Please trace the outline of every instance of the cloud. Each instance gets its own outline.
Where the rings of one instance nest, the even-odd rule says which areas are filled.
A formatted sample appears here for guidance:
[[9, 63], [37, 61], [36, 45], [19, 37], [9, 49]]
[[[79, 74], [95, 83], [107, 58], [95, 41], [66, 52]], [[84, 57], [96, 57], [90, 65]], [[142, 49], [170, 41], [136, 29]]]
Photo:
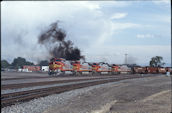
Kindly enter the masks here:
[[116, 33], [125, 31], [127, 29], [135, 29], [145, 27], [145, 25], [138, 24], [132, 23], [118, 22], [106, 21], [104, 25], [104, 31], [100, 33], [102, 34], [98, 37], [97, 38], [96, 42], [92, 47], [98, 46], [102, 46], [102, 44], [103, 44], [113, 36], [116, 34]]
[[[79, 46], [86, 46], [92, 45], [93, 42], [99, 40], [102, 42], [104, 41], [104, 37], [108, 37], [112, 35], [115, 30], [129, 28], [129, 27], [135, 25], [131, 23], [112, 23], [111, 20], [107, 20], [106, 18], [106, 14], [103, 13], [101, 8], [105, 6], [118, 7], [124, 7], [128, 5], [128, 3], [124, 2], [116, 2], [118, 1], [110, 2], [103, 2], [105, 1], [99, 2], [80, 1], [74, 2], [76, 1], [62, 2], [31, 2], [31, 1], [27, 3], [25, 2], [12, 2], [14, 3], [8, 2], [9, 3], [4, 2], [2, 6], [2, 23], [2, 27], [5, 33], [5, 28], [7, 28], [9, 32], [11, 30], [11, 34], [15, 34], [16, 30], [16, 26], [17, 26], [17, 30], [25, 30], [29, 32], [27, 35], [29, 35], [31, 40], [27, 41], [28, 42], [33, 41], [30, 43], [36, 44], [37, 36], [42, 29], [50, 24], [55, 21], [60, 20], [61, 22], [61, 27], [64, 28], [67, 33], [67, 37], [73, 40], [76, 45]], [[89, 41], [91, 37], [93, 37], [91, 40], [93, 41]], [[81, 42], [85, 42], [86, 43], [81, 43]], [[22, 38], [26, 38], [26, 36]], [[125, 13], [121, 14], [124, 15]]]
[[145, 25], [139, 24], [128, 22], [122, 22], [124, 23], [120, 22], [113, 22], [114, 30], [121, 30], [125, 29], [134, 28], [147, 27]]
[[114, 19], [119, 19], [123, 18], [127, 16], [127, 13], [117, 13], [113, 15], [112, 15], [111, 19], [113, 20]]
[[151, 1], [155, 4], [160, 5], [160, 4], [163, 5], [161, 4], [170, 5], [171, 0], [156, 0], [158, 1], [155, 0]]
[[140, 38], [153, 38], [156, 37], [152, 34], [139, 34], [135, 37]]
[[170, 8], [172, 7], [170, 7], [171, 5], [171, 0], [152, 0], [153, 4], [154, 4], [159, 7], [163, 9]]
[[[100, 4], [96, 3], [97, 2], [92, 2], [92, 3], [88, 1], [78, 1], [80, 2], [76, 2], [78, 3], [83, 6], [84, 6], [89, 9], [91, 10], [100, 9]], [[73, 3], [73, 2], [72, 1], [72, 3]]]
[[163, 36], [156, 34], [137, 34], [136, 37], [141, 39], [148, 38], [161, 38]]
[[171, 23], [171, 16], [170, 15], [168, 16], [162, 16], [158, 19], [160, 19], [160, 21], [167, 23]]
[[[149, 62], [151, 58], [158, 55], [163, 57], [165, 63], [170, 63], [171, 58], [169, 55], [171, 52], [171, 47], [170, 45], [166, 46], [154, 45], [146, 45], [148, 46], [142, 45], [135, 45], [115, 46], [105, 45], [103, 46], [96, 47], [92, 48], [89, 48], [84, 51], [84, 53], [87, 53], [86, 60], [92, 62], [100, 62], [104, 59], [106, 59], [106, 62], [110, 63], [123, 64], [125, 60], [125, 56], [126, 52], [128, 55], [127, 55], [130, 61], [127, 63], [136, 63], [142, 65], [149, 65]], [[96, 54], [95, 52], [96, 50]]]

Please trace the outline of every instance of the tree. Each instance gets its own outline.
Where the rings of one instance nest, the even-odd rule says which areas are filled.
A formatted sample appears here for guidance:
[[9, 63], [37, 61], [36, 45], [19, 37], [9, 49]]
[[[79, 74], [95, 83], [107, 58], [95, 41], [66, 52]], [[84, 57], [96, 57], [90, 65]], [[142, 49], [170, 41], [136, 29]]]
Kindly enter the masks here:
[[15, 68], [21, 68], [24, 64], [25, 66], [26, 61], [25, 58], [19, 57], [17, 58], [15, 58], [12, 63], [11, 65]]
[[40, 60], [39, 66], [48, 66], [49, 62], [46, 60], [42, 60], [41, 62]]
[[28, 61], [27, 62], [25, 58], [19, 57], [17, 58], [15, 58], [12, 63], [11, 65], [16, 69], [18, 68], [22, 68], [22, 66], [27, 65], [34, 65], [34, 63]]
[[7, 62], [9, 61], [3, 60], [1, 60], [1, 68], [7, 68], [11, 65]]
[[34, 63], [27, 61], [26, 61], [25, 65], [34, 65]]
[[163, 58], [164, 57], [158, 56], [154, 56], [156, 57], [152, 57], [150, 62], [150, 66], [153, 67], [160, 67], [164, 65], [166, 63], [162, 62]]

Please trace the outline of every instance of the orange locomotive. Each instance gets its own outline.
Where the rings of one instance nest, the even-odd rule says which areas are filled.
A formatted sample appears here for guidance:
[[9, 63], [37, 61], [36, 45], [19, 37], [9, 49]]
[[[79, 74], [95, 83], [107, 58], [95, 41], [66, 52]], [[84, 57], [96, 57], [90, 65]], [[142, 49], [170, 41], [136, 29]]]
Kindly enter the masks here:
[[158, 73], [164, 74], [168, 71], [167, 68], [162, 67], [158, 67]]
[[118, 65], [112, 64], [111, 69], [111, 73], [114, 74], [120, 74], [120, 67]]
[[110, 65], [107, 63], [102, 62], [98, 63], [92, 63], [76, 61], [69, 61], [62, 58], [52, 58], [49, 64], [49, 75], [59, 75], [64, 74], [68, 72], [72, 73], [73, 74], [80, 75], [85, 73], [92, 74], [114, 74], [123, 74], [121, 73], [130, 74], [130, 73], [137, 74], [148, 74], [146, 73], [153, 74], [165, 74], [168, 70], [168, 72], [172, 72], [172, 68], [168, 67], [138, 67], [140, 66], [131, 67], [131, 68], [126, 65], [114, 65], [116, 64]]
[[145, 74], [146, 73], [146, 69], [148, 68], [144, 67], [140, 67], [136, 66], [138, 67], [132, 67], [134, 68], [134, 72], [133, 73], [141, 74]]
[[140, 74], [164, 74], [169, 71], [170, 72], [172, 72], [172, 69], [169, 67], [150, 67], [146, 66], [148, 67], [133, 67], [133, 73]]
[[102, 62], [98, 63], [93, 63], [92, 66], [92, 74], [109, 74], [113, 71], [111, 71], [111, 66], [110, 68], [109, 64]]
[[131, 68], [126, 65], [122, 65], [118, 67], [120, 68], [118, 69], [120, 74], [131, 74], [132, 72]]
[[81, 63], [80, 61], [75, 61], [73, 64], [73, 74], [80, 75], [87, 72], [87, 73], [91, 73], [92, 71], [90, 64], [86, 62]]
[[72, 67], [71, 62], [64, 60], [66, 59], [58, 58], [54, 58], [50, 60], [52, 61], [49, 63], [49, 75], [54, 75], [52, 74], [56, 75], [65, 74], [66, 71], [73, 71], [73, 65]]

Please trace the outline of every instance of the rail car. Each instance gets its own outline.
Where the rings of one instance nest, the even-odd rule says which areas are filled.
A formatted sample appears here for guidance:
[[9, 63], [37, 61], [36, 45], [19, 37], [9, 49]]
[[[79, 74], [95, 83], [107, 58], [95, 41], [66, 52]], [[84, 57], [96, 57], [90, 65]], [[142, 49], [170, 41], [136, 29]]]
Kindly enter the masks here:
[[101, 62], [99, 63], [93, 63], [92, 66], [92, 74], [110, 74], [111, 70], [111, 68], [107, 63]]
[[86, 62], [82, 62], [82, 64], [80, 61], [76, 61], [72, 63], [73, 67], [73, 74], [80, 75], [85, 73], [89, 73], [88, 74], [92, 72], [92, 68], [90, 64]]
[[107, 63], [102, 62], [96, 63], [83, 62], [77, 61], [69, 61], [62, 58], [54, 58], [50, 60], [49, 67], [49, 75], [56, 75], [67, 74], [65, 73], [69, 72], [76, 75], [89, 74], [93, 75], [98, 74], [117, 74], [132, 74], [130, 73], [137, 74], [166, 74], [164, 73], [168, 72], [172, 73], [172, 68], [170, 67], [148, 67], [150, 66], [144, 67], [139, 66], [131, 67], [130, 67], [126, 65], [119, 65], [113, 64], [111, 65]]
[[51, 59], [51, 62], [49, 64], [49, 75], [55, 75], [66, 74], [64, 73], [68, 71], [73, 72], [73, 67], [71, 63], [71, 62], [61, 58], [55, 58]]
[[168, 71], [167, 68], [159, 67], [158, 68], [158, 73], [164, 74]]
[[146, 73], [153, 74], [159, 73], [158, 72], [158, 68], [156, 67], [146, 67]]
[[120, 74], [131, 74], [132, 73], [132, 69], [126, 65], [121, 65], [120, 67], [119, 65], [119, 70], [118, 70]]
[[166, 72], [170, 72], [172, 75], [172, 67], [165, 67], [166, 71]]
[[144, 67], [132, 67], [134, 68], [133, 71], [134, 75], [135, 73], [142, 74], [146, 74], [147, 70], [146, 69], [148, 68]]
[[133, 67], [133, 73], [144, 74], [166, 74], [164, 73], [168, 72], [172, 73], [172, 68], [168, 67], [150, 67], [146, 66], [148, 67]]
[[120, 67], [118, 65], [114, 64], [112, 64], [111, 69], [111, 73], [114, 74], [120, 74]]

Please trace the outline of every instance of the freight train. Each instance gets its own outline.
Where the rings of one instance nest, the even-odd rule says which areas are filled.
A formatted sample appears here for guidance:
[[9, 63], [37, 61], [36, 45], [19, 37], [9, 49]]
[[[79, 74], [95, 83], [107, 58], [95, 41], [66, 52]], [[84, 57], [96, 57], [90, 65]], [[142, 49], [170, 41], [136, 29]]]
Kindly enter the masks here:
[[81, 75], [85, 73], [94, 75], [97, 74], [113, 74], [111, 75], [118, 74], [166, 74], [164, 73], [168, 72], [172, 73], [172, 68], [168, 67], [148, 67], [135, 66], [121, 65], [111, 64], [111, 65], [107, 63], [102, 62], [98, 63], [81, 62], [79, 61], [69, 61], [62, 58], [54, 58], [50, 60], [49, 67], [49, 75], [59, 75], [64, 74], [68, 72], [72, 73], [76, 75]]

